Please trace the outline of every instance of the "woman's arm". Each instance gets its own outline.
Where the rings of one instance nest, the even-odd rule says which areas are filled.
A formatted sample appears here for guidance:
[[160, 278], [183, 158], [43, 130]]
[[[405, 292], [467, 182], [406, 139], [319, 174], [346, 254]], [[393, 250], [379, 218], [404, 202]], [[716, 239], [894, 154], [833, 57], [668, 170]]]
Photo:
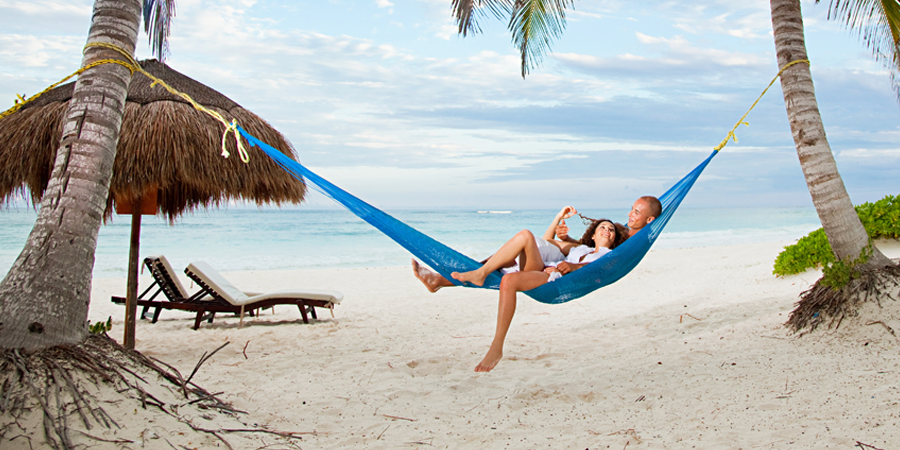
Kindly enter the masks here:
[[566, 206], [557, 214], [546, 231], [543, 237], [544, 240], [550, 241], [554, 240], [557, 234], [557, 229], [565, 219], [569, 218], [577, 214], [577, 210], [571, 206]]

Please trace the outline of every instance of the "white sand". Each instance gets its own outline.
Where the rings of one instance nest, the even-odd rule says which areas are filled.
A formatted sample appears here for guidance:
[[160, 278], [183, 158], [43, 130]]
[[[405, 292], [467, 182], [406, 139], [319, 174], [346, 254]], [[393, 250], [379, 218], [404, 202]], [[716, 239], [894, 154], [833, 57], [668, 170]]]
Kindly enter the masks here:
[[[488, 375], [472, 371], [487, 349], [495, 326], [497, 291], [455, 288], [429, 294], [407, 267], [283, 272], [245, 272], [225, 274], [239, 288], [262, 291], [307, 286], [341, 291], [346, 296], [332, 318], [323, 310], [319, 320], [304, 326], [296, 309], [284, 305], [239, 327], [237, 318], [224, 316], [194, 332], [192, 314], [164, 311], [158, 324], [140, 321], [137, 328], [137, 349], [189, 373], [203, 354], [230, 340], [231, 344], [202, 366], [194, 381], [250, 414], [248, 420], [280, 430], [314, 432], [303, 439], [303, 448], [666, 448], [850, 448], [860, 442], [882, 449], [897, 448], [900, 436], [900, 344], [879, 325], [794, 337], [782, 327], [800, 293], [819, 277], [817, 271], [785, 278], [771, 276], [772, 262], [784, 243], [651, 252], [629, 276], [584, 298], [561, 305], [543, 305], [522, 295], [501, 363]], [[110, 295], [124, 295], [123, 279], [97, 279], [89, 318], [93, 321], [114, 317], [113, 336], [121, 341], [124, 307], [109, 303]], [[148, 424], [126, 422], [120, 436], [143, 431]], [[900, 256], [900, 245], [893, 241], [881, 247], [892, 257]], [[170, 432], [162, 425], [153, 425], [160, 436]], [[190, 261], [171, 261], [178, 268]]]

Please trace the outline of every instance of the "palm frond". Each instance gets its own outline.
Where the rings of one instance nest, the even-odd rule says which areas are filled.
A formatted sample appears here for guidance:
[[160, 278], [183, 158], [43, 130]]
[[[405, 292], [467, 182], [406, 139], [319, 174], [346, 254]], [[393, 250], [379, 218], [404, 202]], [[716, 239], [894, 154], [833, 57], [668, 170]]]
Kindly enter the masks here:
[[853, 34], [858, 35], [872, 53], [876, 60], [884, 64], [891, 72], [892, 88], [900, 101], [900, 0], [831, 0], [829, 5], [828, 19], [840, 21]]
[[172, 22], [175, 16], [175, 0], [143, 0], [143, 16], [145, 28], [153, 55], [157, 57], [160, 61], [164, 62], [169, 52], [168, 41], [170, 35]]
[[458, 33], [464, 37], [469, 33], [480, 33], [481, 31], [477, 21], [479, 16], [485, 16], [485, 10], [489, 11], [498, 19], [503, 17], [511, 11], [512, 5], [511, 0], [452, 0], [452, 8], [458, 27]]
[[519, 48], [521, 55], [521, 72], [523, 79], [531, 69], [540, 63], [545, 52], [550, 50], [551, 40], [561, 36], [565, 28], [565, 12], [567, 7], [574, 7], [574, 0], [515, 0], [509, 26], [514, 44]]

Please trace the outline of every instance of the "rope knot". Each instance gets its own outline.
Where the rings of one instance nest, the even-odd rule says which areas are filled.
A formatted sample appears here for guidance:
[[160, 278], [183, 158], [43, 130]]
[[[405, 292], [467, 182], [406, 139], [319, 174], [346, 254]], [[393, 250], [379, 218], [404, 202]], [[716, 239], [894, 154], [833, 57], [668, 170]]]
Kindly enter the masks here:
[[227, 149], [226, 144], [229, 133], [234, 133], [236, 145], [238, 152], [242, 162], [247, 163], [249, 162], [249, 155], [246, 148], [240, 138], [240, 134], [238, 130], [238, 126], [236, 119], [232, 119], [230, 123], [222, 121], [225, 126], [225, 130], [222, 137], [222, 151], [221, 155], [225, 158], [229, 158], [230, 154]]

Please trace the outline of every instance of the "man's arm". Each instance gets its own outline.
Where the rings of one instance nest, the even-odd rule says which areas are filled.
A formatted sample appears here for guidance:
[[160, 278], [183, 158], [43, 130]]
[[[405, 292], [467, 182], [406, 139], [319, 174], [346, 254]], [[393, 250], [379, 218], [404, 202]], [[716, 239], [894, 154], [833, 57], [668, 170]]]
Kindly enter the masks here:
[[583, 267], [587, 265], [587, 263], [571, 263], [563, 261], [556, 266], [557, 270], [564, 275], [570, 273]]
[[568, 235], [569, 229], [564, 220], [559, 226], [558, 224], [556, 231], [557, 239], [561, 241], [570, 243], [578, 245], [579, 241], [574, 239]]

